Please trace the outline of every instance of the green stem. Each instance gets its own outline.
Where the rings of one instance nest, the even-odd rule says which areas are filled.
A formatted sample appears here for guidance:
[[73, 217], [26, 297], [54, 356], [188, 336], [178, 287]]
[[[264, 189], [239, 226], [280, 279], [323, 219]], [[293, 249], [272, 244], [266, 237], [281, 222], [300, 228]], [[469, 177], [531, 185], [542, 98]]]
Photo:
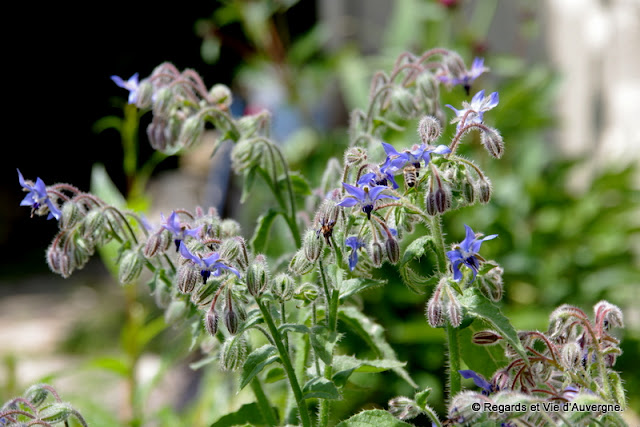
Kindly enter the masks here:
[[[461, 377], [459, 371], [461, 368], [461, 361], [459, 337], [459, 331], [447, 321], [446, 330], [447, 334], [448, 352], [449, 361], [447, 366], [449, 379], [449, 397], [451, 398], [461, 390]], [[431, 231], [436, 250], [437, 266], [440, 274], [444, 275], [446, 271], [445, 246], [442, 230], [441, 219], [439, 215], [435, 215], [430, 218]]]
[[287, 375], [298, 409], [302, 425], [306, 427], [311, 427], [312, 425], [309, 413], [296, 375], [288, 353], [285, 347], [282, 339], [267, 306], [262, 302], [260, 298], [256, 298], [257, 304], [274, 340], [284, 369]]
[[260, 382], [257, 378], [254, 378], [250, 384], [255, 396], [256, 396], [258, 406], [263, 417], [268, 426], [274, 426], [278, 425], [277, 419], [272, 407], [264, 391]]
[[[334, 289], [330, 292], [322, 259], [319, 259], [319, 269], [321, 277], [321, 281], [326, 295], [327, 303], [327, 321], [330, 333], [335, 333], [337, 330], [338, 308], [339, 302], [339, 289]], [[320, 403], [319, 414], [319, 425], [322, 427], [328, 426], [331, 406], [331, 401], [327, 399], [322, 399]], [[333, 373], [332, 364], [326, 364], [324, 371], [324, 379], [331, 380]]]

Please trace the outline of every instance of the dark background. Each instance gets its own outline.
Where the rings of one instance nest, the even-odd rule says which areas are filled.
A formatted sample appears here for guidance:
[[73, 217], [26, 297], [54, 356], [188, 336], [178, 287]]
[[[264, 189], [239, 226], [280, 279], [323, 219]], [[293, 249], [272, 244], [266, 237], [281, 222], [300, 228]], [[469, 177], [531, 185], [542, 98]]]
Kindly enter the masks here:
[[[5, 154], [2, 158], [0, 193], [0, 247], [3, 258], [0, 276], [47, 270], [43, 252], [58, 228], [55, 221], [39, 217], [29, 218], [29, 208], [18, 206], [24, 195], [18, 182], [17, 167], [28, 180], [41, 177], [47, 185], [59, 182], [70, 183], [88, 192], [92, 165], [96, 162], [104, 163], [109, 174], [121, 190], [125, 187], [121, 164], [122, 152], [118, 133], [112, 130], [97, 134], [93, 129], [95, 122], [106, 115], [122, 115], [121, 105], [129, 92], [116, 86], [110, 79], [110, 75], [118, 75], [126, 80], [137, 71], [141, 78], [148, 76], [156, 66], [168, 60], [180, 69], [193, 68], [199, 72], [208, 86], [218, 83], [230, 84], [235, 71], [242, 60], [238, 52], [222, 45], [220, 62], [214, 65], [206, 64], [200, 55], [201, 39], [194, 30], [196, 20], [210, 17], [219, 2], [191, 2], [160, 6], [153, 2], [99, 2], [83, 8], [48, 3], [37, 6], [24, 2], [9, 19], [19, 21], [4, 28], [5, 52], [3, 61], [5, 77], [5, 101], [8, 105], [9, 115], [4, 121], [4, 144]], [[287, 11], [292, 32], [308, 30], [315, 19], [315, 2], [306, 1]], [[148, 117], [142, 117], [140, 140], [140, 159], [144, 160], [151, 152], [144, 131]], [[242, 29], [231, 26], [224, 31], [232, 38], [242, 39]], [[156, 171], [177, 166], [175, 159], [167, 159]]]

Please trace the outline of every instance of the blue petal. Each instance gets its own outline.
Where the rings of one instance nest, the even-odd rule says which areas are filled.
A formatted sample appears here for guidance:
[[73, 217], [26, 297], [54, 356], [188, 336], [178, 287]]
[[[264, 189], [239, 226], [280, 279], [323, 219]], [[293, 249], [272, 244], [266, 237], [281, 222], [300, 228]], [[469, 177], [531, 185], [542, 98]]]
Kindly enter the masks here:
[[360, 202], [354, 198], [349, 196], [340, 202], [335, 205], [345, 207], [350, 207], [354, 206]]
[[49, 209], [49, 214], [47, 219], [56, 218], [54, 219], [59, 220], [61, 216], [61, 212], [53, 202], [48, 198], [47, 197], [46, 202], [46, 203]]
[[362, 189], [343, 182], [343, 186], [347, 191], [350, 194], [361, 202], [363, 202], [365, 198], [365, 193]]
[[484, 98], [484, 93], [485, 93], [484, 89], [476, 93], [472, 99], [471, 103], [472, 105], [478, 103], [480, 103]]
[[474, 383], [479, 387], [483, 389], [488, 393], [491, 393], [493, 390], [493, 386], [485, 379], [483, 377], [472, 370], [460, 370], [458, 371], [464, 379], [473, 379]]
[[184, 243], [185, 242], [180, 242], [179, 250], [181, 255], [185, 258], [190, 260], [197, 264], [198, 265], [203, 265], [202, 259], [198, 257], [191, 253]]

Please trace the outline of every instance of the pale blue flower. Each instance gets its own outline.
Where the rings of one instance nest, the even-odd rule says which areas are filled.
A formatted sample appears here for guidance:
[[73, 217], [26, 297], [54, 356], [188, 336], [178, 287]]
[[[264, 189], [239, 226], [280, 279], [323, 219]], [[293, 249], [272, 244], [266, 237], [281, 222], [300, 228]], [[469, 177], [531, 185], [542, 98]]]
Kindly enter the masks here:
[[180, 242], [179, 250], [181, 255], [185, 258], [190, 260], [200, 269], [200, 273], [203, 279], [203, 283], [207, 283], [206, 282], [212, 273], [215, 276], [219, 276], [222, 274], [222, 270], [227, 270], [235, 274], [240, 278], [240, 274], [238, 270], [219, 261], [221, 256], [215, 251], [206, 258], [202, 258], [193, 254], [187, 247], [184, 242]]
[[483, 238], [476, 237], [475, 233], [469, 226], [465, 224], [466, 236], [462, 242], [454, 247], [454, 250], [448, 251], [446, 255], [451, 260], [454, 276], [453, 278], [455, 282], [462, 280], [462, 274], [460, 270], [460, 265], [463, 264], [472, 269], [473, 275], [472, 281], [475, 280], [480, 265], [480, 261], [485, 261], [478, 254], [483, 241], [494, 239], [499, 235], [496, 234], [487, 236]]
[[482, 394], [487, 396], [493, 392], [496, 391], [493, 385], [487, 381], [484, 377], [472, 370], [460, 370], [458, 371], [464, 379], [472, 379], [477, 386], [483, 389]]
[[338, 206], [349, 207], [360, 205], [363, 212], [367, 214], [369, 220], [371, 217], [371, 211], [372, 213], [376, 201], [383, 198], [398, 199], [397, 197], [381, 193], [389, 187], [385, 186], [375, 186], [363, 185], [362, 188], [345, 183], [342, 184], [350, 195], [344, 198], [341, 202], [337, 203]]
[[139, 73], [136, 73], [125, 82], [121, 77], [114, 75], [110, 77], [115, 83], [116, 85], [129, 91], [128, 104], [136, 104], [137, 100], [139, 85]]
[[355, 236], [349, 236], [345, 241], [345, 245], [352, 249], [351, 253], [349, 256], [348, 261], [350, 270], [353, 271], [357, 265], [358, 259], [358, 255], [357, 250], [365, 246], [364, 241], [359, 238]]
[[178, 252], [181, 241], [185, 239], [186, 236], [197, 237], [199, 233], [203, 226], [202, 225], [194, 229], [189, 229], [184, 225], [181, 224], [177, 214], [174, 210], [167, 220], [161, 212], [161, 217], [163, 222], [162, 227], [166, 229], [172, 233], [174, 238], [175, 247]]
[[463, 86], [467, 94], [469, 94], [471, 83], [483, 73], [489, 70], [488, 68], [484, 66], [484, 59], [482, 58], [476, 57], [473, 62], [470, 70], [464, 70], [464, 72], [455, 76], [450, 74], [438, 76], [438, 79], [445, 84], [449, 86], [457, 85], [459, 84]]
[[497, 92], [494, 92], [490, 95], [485, 97], [485, 93], [483, 89], [473, 96], [470, 104], [465, 101], [462, 103], [464, 108], [459, 110], [448, 104], [446, 106], [451, 109], [456, 113], [456, 118], [452, 119], [452, 123], [458, 123], [457, 130], [459, 130], [463, 127], [475, 123], [483, 123], [483, 113], [497, 106], [499, 102], [499, 96]]
[[59, 220], [61, 216], [61, 212], [48, 196], [46, 186], [42, 180], [38, 177], [34, 186], [31, 182], [26, 181], [18, 168], [19, 180], [20, 185], [29, 192], [21, 202], [20, 206], [32, 206], [32, 213], [41, 209], [46, 205], [49, 213], [47, 219], [56, 218], [54, 219]]

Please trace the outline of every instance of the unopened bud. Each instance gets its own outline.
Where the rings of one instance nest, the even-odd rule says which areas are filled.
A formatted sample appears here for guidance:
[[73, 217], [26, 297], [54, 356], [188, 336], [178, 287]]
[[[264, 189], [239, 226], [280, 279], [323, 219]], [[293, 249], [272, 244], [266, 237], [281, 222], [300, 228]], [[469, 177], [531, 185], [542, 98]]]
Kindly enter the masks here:
[[122, 256], [119, 263], [119, 273], [118, 278], [120, 283], [123, 284], [131, 283], [139, 277], [142, 271], [144, 260], [137, 250], [127, 250]]
[[168, 120], [166, 117], [158, 115], [154, 115], [153, 119], [147, 127], [146, 132], [150, 145], [155, 149], [164, 152], [172, 143], [171, 133]]
[[478, 181], [478, 200], [484, 204], [488, 203], [491, 197], [492, 191], [491, 184], [489, 180], [485, 177], [484, 177]]
[[162, 87], [155, 91], [154, 98], [153, 108], [153, 112], [155, 117], [160, 116], [167, 116], [169, 113], [173, 103], [173, 95], [171, 90], [167, 87]]
[[200, 271], [194, 268], [191, 263], [185, 263], [178, 268], [177, 279], [177, 287], [180, 292], [184, 294], [191, 293], [202, 276], [201, 275]]
[[391, 97], [391, 104], [392, 108], [402, 116], [409, 118], [414, 116], [417, 111], [417, 108], [413, 99], [411, 92], [405, 88], [401, 86], [397, 86], [392, 90]]
[[383, 250], [382, 245], [378, 242], [372, 242], [370, 249], [372, 262], [375, 267], [379, 267], [382, 265], [383, 259]]
[[156, 304], [158, 307], [165, 308], [170, 304], [171, 300], [171, 291], [169, 287], [165, 281], [161, 279], [157, 279], [153, 293]]
[[246, 275], [246, 283], [250, 294], [257, 298], [262, 295], [266, 289], [269, 281], [269, 271], [264, 255], [257, 255], [255, 259], [248, 269]]
[[262, 151], [261, 145], [253, 143], [250, 139], [246, 139], [242, 138], [232, 147], [231, 154], [232, 167], [235, 172], [240, 172], [246, 169], [250, 169], [260, 164]]
[[425, 204], [427, 212], [429, 215], [433, 216], [444, 213], [451, 208], [452, 200], [452, 196], [448, 186], [444, 185], [438, 186], [437, 184], [434, 189], [430, 189], [425, 196]]
[[443, 62], [452, 78], [451, 80], [459, 79], [466, 74], [466, 67], [463, 60], [457, 53], [450, 51], [445, 57]]
[[229, 107], [233, 100], [231, 91], [226, 85], [220, 84], [215, 84], [211, 89], [209, 93], [210, 99], [213, 104], [221, 105], [225, 107]]
[[345, 152], [345, 163], [350, 166], [355, 166], [359, 165], [367, 160], [367, 154], [366, 150], [360, 147], [352, 147]]
[[218, 329], [218, 323], [219, 317], [217, 312], [212, 307], [205, 315], [204, 320], [204, 324], [206, 331], [212, 336], [216, 336]]
[[397, 239], [394, 237], [389, 237], [385, 243], [385, 248], [387, 257], [392, 264], [396, 264], [399, 260], [400, 254], [400, 250]]
[[438, 98], [439, 94], [438, 83], [433, 76], [429, 71], [420, 73], [416, 79], [416, 85], [421, 95], [425, 101], [429, 101]]
[[474, 179], [467, 173], [466, 173], [460, 184], [461, 193], [466, 203], [471, 204], [475, 203], [477, 190], [476, 187], [476, 183]]
[[34, 407], [38, 407], [45, 401], [48, 396], [50, 392], [46, 384], [36, 384], [31, 386], [26, 390], [24, 394], [24, 398], [31, 403]]
[[400, 396], [392, 399], [388, 402], [389, 407], [388, 411], [397, 418], [401, 420], [407, 420], [412, 419], [419, 415], [422, 411], [419, 407], [416, 402], [409, 398], [404, 396]]
[[502, 137], [497, 130], [492, 128], [488, 128], [488, 130], [483, 131], [481, 134], [481, 141], [483, 145], [489, 154], [493, 157], [498, 159], [501, 158], [504, 152], [504, 145]]
[[224, 240], [219, 250], [220, 258], [236, 262], [243, 270], [247, 268], [249, 262], [245, 239], [239, 236], [234, 236], [233, 238]]
[[180, 321], [184, 318], [187, 313], [187, 303], [182, 300], [173, 300], [165, 311], [165, 322], [168, 324], [172, 324], [176, 323]]
[[313, 268], [314, 264], [309, 261], [304, 253], [304, 249], [301, 249], [296, 252], [289, 265], [289, 270], [293, 273], [299, 275], [303, 275], [309, 273]]
[[136, 101], [136, 106], [141, 109], [146, 109], [151, 107], [154, 94], [154, 90], [153, 86], [147, 78], [139, 82], [138, 88], [136, 92], [137, 96]]
[[70, 416], [74, 414], [75, 410], [67, 403], [60, 402], [56, 402], [45, 408], [41, 411], [39, 415], [39, 419], [49, 424], [56, 424], [67, 420]]
[[[231, 335], [235, 335], [237, 333], [240, 323], [240, 319], [237, 312], [234, 309], [233, 304], [229, 301], [225, 306], [223, 312], [224, 322], [225, 326]], [[228, 298], [232, 298], [229, 295]]]
[[448, 293], [447, 310], [447, 316], [450, 322], [453, 327], [458, 327], [462, 322], [462, 308], [459, 302], [453, 293], [447, 288]]
[[295, 292], [294, 298], [300, 300], [304, 301], [308, 303], [315, 301], [318, 297], [318, 291], [317, 286], [308, 282], [304, 282]]
[[170, 247], [171, 243], [170, 232], [164, 228], [152, 234], [148, 237], [144, 247], [143, 252], [144, 256], [148, 258], [154, 257], [155, 255], [163, 253]]
[[622, 312], [619, 307], [608, 302], [603, 300], [599, 302], [594, 306], [594, 310], [596, 317], [596, 323], [602, 325], [603, 329], [607, 330], [613, 328], [623, 327], [624, 325]]
[[476, 424], [483, 415], [483, 411], [476, 411], [475, 408], [481, 408], [485, 402], [482, 395], [473, 391], [467, 390], [459, 393], [450, 400], [448, 418], [452, 421], [454, 425], [467, 425], [471, 426]]
[[64, 203], [61, 210], [61, 216], [59, 224], [61, 229], [68, 229], [72, 227], [78, 223], [82, 219], [83, 213], [78, 204], [72, 201]]
[[439, 327], [444, 325], [443, 307], [442, 302], [440, 296], [440, 292], [437, 288], [427, 304], [426, 315], [428, 322], [431, 327]]
[[236, 236], [240, 234], [241, 230], [240, 224], [236, 221], [231, 219], [226, 219], [221, 222], [221, 238], [228, 238]]
[[184, 147], [190, 147], [196, 144], [200, 141], [202, 134], [204, 130], [204, 122], [198, 114], [192, 116], [187, 118], [183, 123], [180, 132], [179, 138], [180, 144]]
[[303, 242], [303, 247], [306, 258], [312, 263], [313, 263], [319, 258], [323, 248], [324, 240], [322, 239], [318, 239], [315, 231], [310, 229], [306, 231]]
[[495, 302], [502, 300], [503, 290], [503, 278], [502, 280], [503, 269], [498, 266], [492, 269], [481, 277], [478, 282], [479, 289], [486, 297]]
[[225, 341], [221, 349], [219, 357], [221, 370], [232, 371], [237, 370], [243, 366], [248, 352], [248, 344], [243, 336], [232, 336]]
[[431, 116], [424, 116], [420, 121], [418, 127], [418, 132], [422, 140], [426, 144], [430, 144], [434, 141], [440, 136], [441, 132], [441, 125], [439, 121], [435, 117]]
[[295, 284], [295, 282], [293, 278], [287, 274], [281, 273], [274, 278], [271, 289], [272, 293], [282, 302], [288, 301], [292, 298]]
[[490, 330], [484, 330], [486, 331], [481, 331], [474, 334], [473, 333], [472, 340], [473, 343], [479, 345], [491, 345], [495, 344], [502, 339], [502, 336], [494, 331]]
[[101, 209], [95, 209], [88, 212], [85, 216], [83, 220], [84, 224], [84, 233], [85, 237], [91, 239], [95, 237], [103, 227], [105, 221], [105, 217]]
[[73, 270], [70, 257], [63, 251], [59, 247], [51, 245], [47, 250], [47, 256], [46, 256], [49, 267], [53, 272], [59, 274], [65, 278], [69, 276]]
[[572, 371], [578, 369], [582, 367], [583, 355], [583, 351], [580, 347], [578, 343], [574, 342], [570, 342], [562, 346], [561, 353], [562, 361], [568, 370]]

